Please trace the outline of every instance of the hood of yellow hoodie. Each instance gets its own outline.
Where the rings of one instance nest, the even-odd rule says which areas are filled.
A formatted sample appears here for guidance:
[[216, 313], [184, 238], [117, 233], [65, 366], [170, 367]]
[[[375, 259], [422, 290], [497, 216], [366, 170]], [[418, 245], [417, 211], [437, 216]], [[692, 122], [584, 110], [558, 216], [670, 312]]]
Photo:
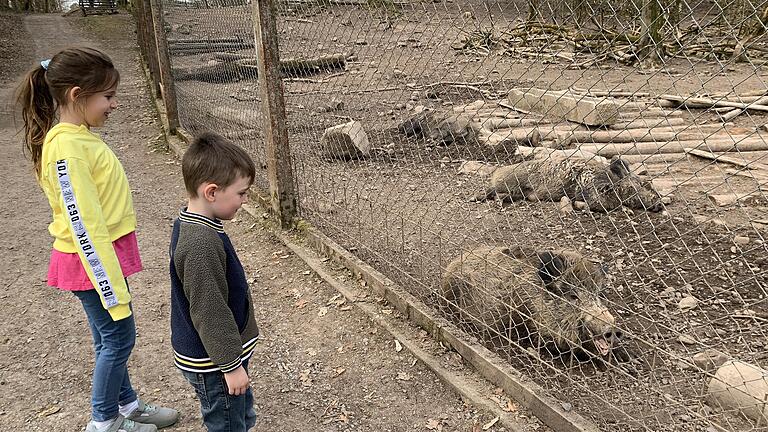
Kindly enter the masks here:
[[66, 123], [62, 122], [57, 124], [47, 133], [45, 141], [46, 143], [52, 140], [61, 134], [66, 133], [83, 133], [88, 134], [94, 136], [98, 138], [98, 136], [90, 131], [87, 126], [83, 125], [77, 125], [70, 123]]

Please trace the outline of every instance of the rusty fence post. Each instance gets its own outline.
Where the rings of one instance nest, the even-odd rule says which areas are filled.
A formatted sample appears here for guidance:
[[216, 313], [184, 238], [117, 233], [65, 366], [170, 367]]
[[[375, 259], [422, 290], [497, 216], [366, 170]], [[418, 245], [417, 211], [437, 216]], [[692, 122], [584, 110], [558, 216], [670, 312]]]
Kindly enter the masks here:
[[162, 0], [150, 0], [152, 13], [151, 14], [155, 37], [157, 58], [157, 62], [159, 69], [159, 76], [161, 83], [162, 93], [162, 97], [166, 111], [170, 133], [175, 134], [179, 126], [178, 114], [175, 87], [170, 60], [170, 55], [164, 26]]
[[262, 98], [267, 169], [272, 206], [282, 228], [291, 227], [297, 211], [297, 197], [295, 192], [291, 158], [289, 147], [283, 83], [280, 72], [278, 38], [276, 26], [276, 10], [271, 0], [252, 0], [252, 12], [256, 52], [257, 50], [259, 82]]

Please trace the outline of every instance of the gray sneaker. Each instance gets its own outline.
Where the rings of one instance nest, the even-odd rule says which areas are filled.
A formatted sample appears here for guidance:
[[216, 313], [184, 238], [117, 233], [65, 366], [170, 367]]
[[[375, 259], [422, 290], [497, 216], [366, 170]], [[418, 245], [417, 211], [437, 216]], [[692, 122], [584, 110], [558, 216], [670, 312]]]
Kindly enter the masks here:
[[120, 415], [106, 430], [98, 430], [93, 422], [89, 422], [86, 429], [86, 432], [157, 432], [157, 427], [152, 424], [143, 424], [127, 419]]
[[179, 418], [179, 411], [169, 408], [159, 407], [139, 401], [139, 406], [133, 413], [126, 417], [127, 420], [131, 420], [138, 423], [151, 425], [155, 425], [159, 429], [173, 425]]

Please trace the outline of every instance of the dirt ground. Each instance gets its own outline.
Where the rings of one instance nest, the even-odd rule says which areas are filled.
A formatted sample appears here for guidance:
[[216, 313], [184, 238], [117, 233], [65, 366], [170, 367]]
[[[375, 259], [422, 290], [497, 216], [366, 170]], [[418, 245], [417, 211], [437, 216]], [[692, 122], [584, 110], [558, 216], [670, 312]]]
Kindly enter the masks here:
[[0, 17], [0, 84], [5, 84], [13, 80], [19, 73], [23, 71], [22, 67], [28, 59], [29, 51], [24, 49], [23, 39], [15, 37], [24, 32], [23, 23], [19, 16], [12, 14], [2, 14]]
[[[355, 308], [338, 301], [337, 293], [270, 235], [262, 222], [243, 213], [226, 225], [250, 278], [262, 337], [251, 360], [252, 382], [260, 418], [256, 431], [354, 430], [369, 431], [408, 431], [419, 430], [478, 431], [493, 418], [466, 405], [406, 351], [398, 351], [391, 339]], [[173, 367], [169, 337], [169, 284], [167, 274], [167, 248], [172, 221], [183, 202], [183, 188], [178, 161], [163, 150], [159, 126], [139, 67], [130, 17], [124, 14], [109, 17], [65, 18], [56, 15], [0, 16], [4, 38], [27, 42], [1, 60], [4, 68], [17, 72], [71, 44], [87, 44], [105, 49], [121, 70], [120, 107], [100, 133], [123, 162], [133, 190], [139, 223], [138, 234], [145, 270], [131, 279], [139, 338], [130, 363], [132, 381], [144, 400], [180, 409], [183, 418], [172, 430], [203, 431], [193, 392]], [[51, 241], [45, 229], [51, 217], [48, 205], [35, 183], [9, 115], [11, 108], [6, 106], [0, 125], [0, 158], [8, 195], [0, 208], [4, 222], [0, 228], [0, 248], [5, 259], [0, 277], [0, 401], [0, 430], [67, 431], [83, 429], [89, 417], [90, 370], [93, 364], [90, 337], [84, 315], [74, 296], [46, 286], [45, 278]], [[469, 373], [455, 355], [436, 345], [431, 350], [453, 369]], [[514, 408], [525, 430], [548, 430], [524, 412]], [[509, 406], [506, 398], [489, 387], [488, 392], [502, 406]], [[5, 84], [0, 93], [3, 101], [9, 100], [12, 88]], [[413, 336], [429, 345], [426, 335], [413, 330]], [[487, 430], [505, 430], [497, 424]]]
[[[467, 201], [487, 185], [484, 178], [456, 173], [463, 160], [479, 160], [497, 165], [512, 162], [512, 154], [491, 154], [476, 145], [441, 146], [404, 136], [395, 129], [418, 105], [443, 110], [490, 95], [500, 100], [511, 87], [524, 86], [561, 89], [571, 86], [690, 95], [765, 89], [766, 69], [755, 65], [671, 59], [664, 70], [644, 71], [618, 64], [604, 64], [580, 70], [549, 60], [512, 58], [499, 50], [483, 55], [456, 51], [450, 47], [469, 32], [492, 24], [502, 30], [519, 18], [512, 2], [484, 2], [408, 3], [400, 15], [386, 14], [381, 8], [345, 6], [295, 8], [284, 13], [278, 25], [282, 56], [307, 58], [336, 53], [355, 54], [346, 68], [286, 80], [289, 133], [302, 217], [429, 304], [446, 264], [461, 252], [479, 244], [523, 244], [540, 248], [571, 247], [610, 264], [613, 280], [607, 298], [637, 355], [633, 362], [605, 373], [580, 367], [565, 372], [511, 345], [499, 352], [560, 399], [607, 430], [705, 430], [711, 421], [733, 431], [752, 428], [740, 419], [718, 413], [703, 402], [708, 377], [685, 362], [706, 349], [716, 349], [733, 358], [765, 365], [768, 310], [768, 269], [766, 238], [768, 201], [764, 182], [726, 172], [727, 166], [700, 159], [682, 157], [676, 163], [646, 163], [647, 174], [672, 201], [665, 213], [561, 213], [553, 203], [478, 204]], [[177, 83], [182, 124], [192, 130], [211, 128], [245, 136], [239, 141], [263, 162], [263, 148], [257, 147], [259, 128], [246, 129], [245, 123], [258, 124], [259, 101], [254, 80], [220, 83], [186, 81]], [[166, 8], [173, 38], [234, 37], [252, 40], [248, 7], [193, 9], [178, 5]], [[370, 157], [347, 161], [329, 160], [318, 146], [324, 129], [350, 119], [362, 121], [374, 150]], [[755, 198], [736, 205], [716, 206], [707, 194], [751, 193]], [[715, 114], [701, 110], [684, 110], [682, 116], [694, 131], [697, 123], [714, 122]], [[738, 117], [734, 124], [754, 132], [767, 121], [763, 113]], [[173, 56], [174, 67], [200, 66], [212, 58], [204, 55]], [[700, 300], [694, 310], [682, 311], [677, 305], [687, 295]], [[438, 84], [445, 81], [474, 84], [482, 90]], [[321, 109], [335, 98], [344, 105], [334, 112]], [[766, 163], [768, 152], [743, 157]], [[243, 122], [221, 114], [222, 108], [247, 120]], [[259, 184], [266, 185], [265, 170]]]

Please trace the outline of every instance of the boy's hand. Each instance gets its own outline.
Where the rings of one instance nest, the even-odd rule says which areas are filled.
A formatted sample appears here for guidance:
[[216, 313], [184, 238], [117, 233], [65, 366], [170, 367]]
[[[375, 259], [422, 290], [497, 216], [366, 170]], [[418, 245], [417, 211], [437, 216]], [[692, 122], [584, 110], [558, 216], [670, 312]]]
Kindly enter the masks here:
[[235, 396], [244, 395], [250, 384], [248, 375], [244, 368], [241, 366], [233, 371], [224, 374], [225, 381], [228, 389], [228, 393]]

